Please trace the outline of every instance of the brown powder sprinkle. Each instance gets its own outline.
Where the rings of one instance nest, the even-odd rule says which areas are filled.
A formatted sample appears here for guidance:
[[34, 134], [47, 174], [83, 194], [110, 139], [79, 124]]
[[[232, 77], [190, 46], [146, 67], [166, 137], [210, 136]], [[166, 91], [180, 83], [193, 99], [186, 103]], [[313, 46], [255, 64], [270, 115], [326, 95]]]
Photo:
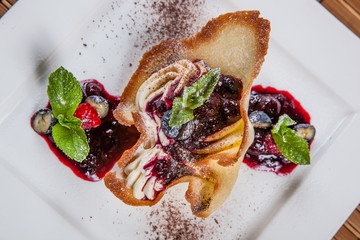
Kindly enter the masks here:
[[[127, 17], [129, 17], [133, 25], [127, 25], [128, 30], [133, 30], [142, 28], [144, 30], [135, 32], [137, 43], [143, 49], [156, 44], [163, 40], [178, 39], [188, 38], [198, 31], [200, 30], [205, 18], [205, 0], [168, 0], [170, 1], [162, 0], [135, 0], [134, 5], [134, 12], [130, 12]], [[140, 24], [144, 24], [144, 26], [138, 26], [139, 22], [135, 19], [140, 16], [144, 17], [146, 19]]]
[[180, 203], [176, 201], [170, 200], [161, 202], [159, 207], [154, 207], [147, 217], [150, 230], [151, 231], [145, 232], [147, 238], [156, 240], [163, 239], [181, 240], [200, 239], [210, 239], [211, 233], [211, 229], [207, 228], [204, 219], [198, 218], [194, 216], [187, 216], [183, 213], [183, 209], [189, 207], [184, 203]]
[[233, 221], [229, 219], [229, 215], [221, 213], [217, 213], [207, 218], [200, 218], [193, 215], [191, 213], [189, 204], [184, 201], [177, 198], [178, 191], [173, 192], [167, 192], [167, 196], [156, 205], [151, 207], [150, 211], [146, 214], [147, 228], [144, 232], [144, 239], [153, 240], [209, 240], [228, 239], [233, 233], [228, 232], [228, 229], [232, 227]]
[[[110, 7], [106, 13], [91, 21], [91, 26], [96, 28], [104, 38], [110, 40], [115, 47], [114, 52], [118, 48], [120, 42], [123, 47], [124, 43], [113, 40], [120, 39], [127, 35], [130, 51], [125, 53], [128, 60], [137, 62], [142, 54], [151, 47], [163, 40], [172, 40], [188, 38], [198, 32], [201, 28], [209, 19], [209, 11], [205, 10], [209, 7], [205, 0], [135, 0], [124, 3], [124, 0], [113, 0]], [[82, 45], [84, 50], [91, 46], [94, 48], [98, 43], [81, 37]]]

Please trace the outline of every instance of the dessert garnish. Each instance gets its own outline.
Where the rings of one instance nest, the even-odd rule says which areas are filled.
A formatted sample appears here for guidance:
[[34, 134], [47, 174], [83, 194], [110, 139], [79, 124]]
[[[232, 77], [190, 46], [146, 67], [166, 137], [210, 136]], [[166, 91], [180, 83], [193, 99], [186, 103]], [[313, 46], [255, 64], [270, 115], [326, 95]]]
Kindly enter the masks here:
[[70, 158], [76, 161], [81, 162], [85, 159], [89, 152], [89, 147], [84, 130], [82, 127], [82, 121], [74, 115], [82, 99], [82, 90], [80, 84], [72, 74], [62, 67], [60, 67], [49, 76], [49, 83], [47, 91], [52, 113], [57, 122], [51, 129], [52, 136], [57, 147], [61, 150]]
[[276, 145], [281, 153], [290, 161], [299, 165], [310, 165], [310, 154], [307, 141], [296, 133], [296, 131], [288, 127], [295, 125], [297, 122], [293, 120], [286, 114], [280, 116], [278, 121], [271, 130], [272, 136], [274, 140]]
[[185, 86], [181, 97], [177, 97], [173, 100], [172, 107], [172, 113], [169, 122], [169, 126], [174, 127], [178, 127], [188, 122], [194, 118], [193, 111], [194, 110], [204, 104], [205, 101], [209, 98], [215, 87], [217, 83], [220, 78], [220, 68], [210, 70], [210, 71], [205, 74], [198, 80], [193, 84], [189, 86]]
[[315, 136], [316, 131], [314, 126], [310, 124], [310, 116], [296, 99], [288, 91], [280, 91], [271, 87], [263, 87], [259, 85], [253, 87], [250, 98], [249, 113], [249, 117], [250, 121], [254, 127], [255, 133], [255, 138], [253, 143], [248, 150], [245, 156], [244, 162], [251, 167], [260, 170], [274, 172], [278, 174], [285, 175], [289, 173], [298, 165], [306, 165], [310, 164], [310, 155], [309, 151], [310, 145]]
[[35, 113], [31, 119], [31, 124], [34, 130], [42, 136], [59, 159], [63, 163], [70, 168], [78, 176], [86, 180], [93, 181], [99, 181], [110, 170], [125, 150], [129, 148], [135, 143], [139, 136], [135, 127], [126, 127], [118, 123], [114, 117], [112, 112], [117, 106], [120, 98], [112, 96], [106, 92], [102, 84], [94, 80], [87, 80], [78, 82], [74, 76], [64, 68], [61, 67], [49, 76], [48, 95], [50, 100], [48, 106]]
[[114, 114], [119, 123], [130, 126], [134, 125], [141, 133], [139, 140], [133, 147], [125, 152], [118, 162], [118, 170], [107, 173], [104, 179], [106, 185], [119, 199], [128, 204], [138, 206], [150, 206], [156, 204], [170, 187], [181, 182], [189, 182], [185, 198], [190, 203], [193, 214], [200, 217], [207, 217], [213, 212], [226, 200], [236, 180], [239, 168], [247, 149], [251, 145], [253, 130], [247, 114], [248, 103], [252, 82], [259, 72], [267, 50], [270, 26], [268, 21], [259, 17], [258, 11], [245, 11], [225, 14], [211, 20], [192, 38], [180, 40], [163, 41], [144, 54], [137, 69], [126, 86], [120, 98], [121, 100]]

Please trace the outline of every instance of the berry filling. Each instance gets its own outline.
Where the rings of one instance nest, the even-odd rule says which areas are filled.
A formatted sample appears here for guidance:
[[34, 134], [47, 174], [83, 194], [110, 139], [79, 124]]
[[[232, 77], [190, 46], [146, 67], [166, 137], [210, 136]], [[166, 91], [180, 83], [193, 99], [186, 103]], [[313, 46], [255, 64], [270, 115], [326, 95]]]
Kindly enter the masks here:
[[[92, 181], [97, 181], [104, 177], [107, 172], [111, 169], [121, 156], [123, 152], [133, 146], [139, 137], [139, 134], [135, 127], [127, 127], [122, 125], [117, 122], [112, 113], [119, 103], [119, 98], [111, 95], [105, 90], [102, 84], [95, 80], [86, 80], [81, 82], [83, 94], [83, 100], [76, 110], [74, 116], [83, 121], [81, 126], [85, 132], [90, 151], [85, 160], [78, 162], [71, 159], [58, 148], [55, 143], [51, 134], [51, 123], [47, 129], [41, 128], [42, 131], [37, 131], [45, 140], [51, 149], [62, 163], [70, 168], [76, 175], [85, 180]], [[43, 109], [33, 115], [31, 121], [32, 127], [37, 130], [34, 126], [44, 126], [36, 122], [43, 121], [49, 112], [51, 112], [51, 107], [49, 103], [46, 111]]]
[[[250, 98], [249, 112], [249, 118], [253, 125], [255, 131], [254, 142], [249, 148], [245, 156], [244, 161], [247, 165], [254, 169], [259, 170], [273, 172], [280, 175], [290, 174], [297, 165], [283, 156], [276, 145], [272, 137], [270, 124], [275, 124], [281, 115], [286, 114], [298, 124], [293, 128], [295, 129], [301, 127], [308, 133], [311, 126], [310, 123], [310, 116], [296, 99], [287, 91], [280, 91], [271, 87], [264, 87], [259, 85], [253, 87]], [[311, 143], [314, 133], [307, 139], [303, 137]]]
[[[165, 134], [167, 140], [165, 145], [160, 139], [157, 143], [157, 146], [161, 145], [161, 150], [170, 157], [164, 158], [156, 158], [146, 165], [146, 170], [150, 170], [151, 176], [155, 176], [161, 180], [164, 187], [175, 180], [184, 176], [193, 174], [187, 166], [187, 162], [197, 162], [200, 156], [195, 150], [202, 149], [210, 145], [211, 143], [204, 141], [205, 138], [221, 130], [240, 119], [239, 100], [241, 96], [242, 86], [241, 80], [229, 76], [221, 75], [219, 80], [212, 93], [203, 105], [194, 110], [194, 119], [186, 123], [179, 127], [171, 127], [169, 124], [171, 113], [171, 105], [164, 101], [164, 96], [158, 96], [146, 104], [146, 113], [153, 119], [159, 118], [161, 122], [160, 130]], [[173, 101], [176, 96], [171, 96], [171, 98], [165, 97], [166, 101]], [[201, 77], [200, 74], [193, 82]], [[146, 196], [143, 200], [147, 200]]]

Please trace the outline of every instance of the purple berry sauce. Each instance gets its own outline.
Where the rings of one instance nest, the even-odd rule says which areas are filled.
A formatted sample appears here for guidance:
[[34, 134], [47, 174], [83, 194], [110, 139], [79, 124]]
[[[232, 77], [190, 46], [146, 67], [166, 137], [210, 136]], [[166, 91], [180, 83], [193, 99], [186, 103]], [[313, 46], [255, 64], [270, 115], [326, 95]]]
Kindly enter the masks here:
[[[53, 153], [55, 154], [62, 163], [68, 167], [79, 177], [85, 180], [92, 181], [97, 181], [103, 178], [107, 172], [111, 170], [114, 165], [120, 158], [124, 151], [132, 147], [138, 139], [140, 135], [134, 126], [130, 127], [123, 126], [117, 122], [112, 113], [119, 103], [119, 97], [112, 96], [105, 90], [103, 85], [94, 79], [90, 79], [81, 82], [83, 90], [83, 102], [87, 96], [96, 95], [104, 97], [109, 102], [109, 111], [106, 117], [102, 118], [100, 126], [85, 131], [88, 141], [90, 147], [90, 151], [86, 159], [80, 163], [73, 160], [66, 156], [55, 144], [51, 135], [52, 134], [39, 134], [48, 144]], [[46, 107], [51, 109], [50, 104]]]
[[[255, 111], [263, 111], [271, 118], [272, 124], [276, 124], [281, 115], [286, 114], [298, 123], [310, 123], [310, 116], [306, 110], [301, 105], [288, 91], [280, 91], [274, 88], [257, 85], [252, 88], [248, 113], [250, 114]], [[270, 132], [271, 128], [264, 129], [260, 128], [254, 128], [255, 132], [255, 136], [254, 141], [248, 150], [245, 156], [244, 161], [248, 166], [254, 169], [264, 171], [273, 172], [280, 175], [286, 175], [292, 172], [296, 168], [297, 164], [291, 162], [281, 154], [274, 141]]]

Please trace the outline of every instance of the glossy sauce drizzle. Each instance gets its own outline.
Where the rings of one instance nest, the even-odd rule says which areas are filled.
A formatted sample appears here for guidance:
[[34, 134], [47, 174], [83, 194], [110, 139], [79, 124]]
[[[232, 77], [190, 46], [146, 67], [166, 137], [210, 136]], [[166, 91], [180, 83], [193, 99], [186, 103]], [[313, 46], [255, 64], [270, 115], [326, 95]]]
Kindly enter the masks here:
[[[298, 123], [303, 123], [310, 124], [310, 115], [292, 95], [286, 91], [281, 91], [271, 87], [265, 87], [258, 85], [252, 88], [250, 99], [249, 114], [256, 110], [265, 112], [271, 119], [274, 125], [278, 120], [279, 116], [286, 114]], [[248, 166], [254, 169], [264, 171], [273, 172], [280, 175], [286, 175], [292, 172], [296, 168], [297, 164], [291, 162], [282, 155], [278, 149], [273, 139], [269, 129], [254, 128], [255, 132], [255, 136], [254, 141], [248, 150], [245, 156], [244, 161]]]

